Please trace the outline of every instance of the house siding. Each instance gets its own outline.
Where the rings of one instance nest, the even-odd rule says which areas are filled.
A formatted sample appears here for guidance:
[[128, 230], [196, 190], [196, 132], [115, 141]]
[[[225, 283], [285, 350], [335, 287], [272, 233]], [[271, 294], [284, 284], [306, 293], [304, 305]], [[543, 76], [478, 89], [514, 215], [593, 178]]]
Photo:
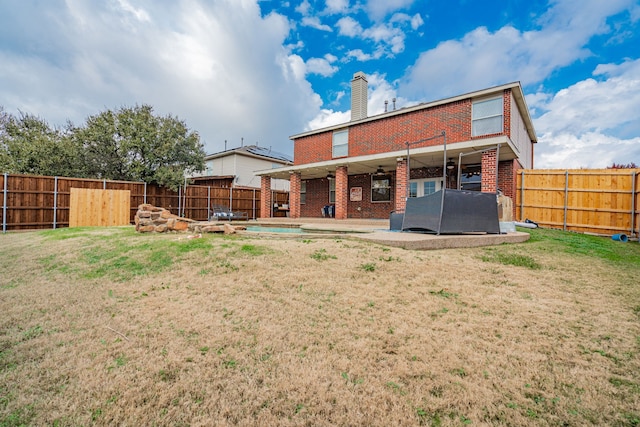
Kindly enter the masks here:
[[[240, 186], [260, 188], [261, 184], [260, 178], [253, 173], [258, 170], [262, 170], [271, 168], [274, 162], [257, 158], [242, 155], [234, 154], [232, 155], [217, 158], [207, 161], [207, 173], [214, 175], [232, 175], [237, 177], [233, 184], [235, 186]], [[288, 180], [274, 179], [271, 185], [273, 190], [289, 191], [290, 185]]]
[[517, 105], [513, 95], [510, 96], [511, 112], [511, 128], [509, 134], [517, 152], [521, 163], [524, 168], [533, 168], [533, 161], [532, 157], [533, 153], [531, 147], [531, 141], [522, 116], [517, 107]]

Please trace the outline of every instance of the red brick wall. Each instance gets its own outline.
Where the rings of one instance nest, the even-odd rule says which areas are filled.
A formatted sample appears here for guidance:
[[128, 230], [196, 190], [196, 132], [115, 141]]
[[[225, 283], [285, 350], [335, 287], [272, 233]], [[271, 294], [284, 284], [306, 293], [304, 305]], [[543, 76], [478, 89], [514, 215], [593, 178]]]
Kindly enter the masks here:
[[329, 204], [329, 181], [325, 177], [320, 179], [306, 180], [306, 203], [300, 205], [300, 217], [321, 217], [321, 209], [325, 206]]
[[[406, 150], [406, 142], [414, 143], [422, 139], [431, 138], [446, 130], [447, 142], [457, 142], [470, 139], [471, 131], [471, 100], [464, 100], [453, 103], [391, 117], [354, 126], [349, 128], [349, 156], [356, 156], [366, 155], [392, 151]], [[443, 138], [437, 138], [410, 146], [413, 148], [443, 145]]]
[[336, 182], [335, 186], [336, 194], [336, 200], [335, 219], [347, 219], [347, 206], [349, 197], [348, 190], [348, 171], [346, 166], [341, 166], [336, 169]]
[[290, 175], [290, 200], [289, 198], [290, 217], [295, 218], [300, 218], [300, 200], [301, 178], [301, 173], [297, 172]]
[[506, 136], [511, 136], [511, 89], [509, 89], [504, 91], [503, 100], [503, 131]]
[[395, 209], [395, 177], [391, 174], [391, 200], [388, 202], [371, 202], [371, 175], [367, 174], [362, 174], [358, 175], [353, 175], [349, 176], [349, 190], [354, 187], [362, 187], [362, 201], [358, 202], [348, 201], [348, 218], [389, 218], [389, 214]]
[[328, 131], [323, 133], [313, 135], [300, 138], [294, 141], [294, 164], [297, 165], [319, 162], [332, 159], [332, 131]]
[[482, 161], [481, 166], [482, 170], [481, 181], [481, 192], [496, 192], [496, 155], [497, 149], [492, 149], [482, 153]]
[[[444, 130], [446, 133], [447, 143], [452, 143], [474, 139], [481, 139], [496, 135], [486, 135], [479, 137], [471, 137], [471, 122], [472, 102], [471, 98], [446, 104], [363, 123], [349, 125], [349, 157], [375, 154], [406, 149], [406, 142], [414, 143], [420, 140], [437, 136]], [[294, 159], [295, 165], [299, 165], [324, 161], [332, 160], [332, 137], [334, 130], [303, 137], [294, 140]], [[511, 117], [511, 89], [503, 91], [504, 105], [504, 134], [509, 136], [511, 127], [510, 123]], [[435, 138], [412, 146], [412, 148], [443, 145], [443, 138]]]
[[398, 196], [395, 198], [395, 212], [404, 212], [406, 206], [407, 186], [407, 158], [397, 162], [396, 168], [395, 179], [395, 192], [394, 194]]
[[[406, 150], [406, 142], [414, 142], [440, 134], [444, 129], [447, 134], [447, 142], [451, 143], [471, 139], [471, 100], [465, 100], [445, 105], [355, 125], [349, 127], [349, 157], [402, 150]], [[332, 130], [323, 133], [299, 138], [294, 141], [294, 163], [298, 165], [324, 161], [332, 159]], [[412, 145], [412, 148], [443, 145], [443, 138], [436, 138], [423, 143]]]
[[[395, 205], [395, 180], [392, 174], [392, 188], [391, 201], [387, 202], [371, 202], [371, 175], [365, 174], [348, 176], [348, 187], [345, 195], [348, 201], [351, 187], [362, 187], [362, 202], [357, 202], [347, 201], [347, 218], [388, 218]], [[321, 209], [328, 204], [329, 181], [325, 178], [310, 180], [306, 181], [307, 190], [306, 203], [301, 205], [300, 213], [301, 217], [321, 217]]]
[[267, 218], [271, 217], [272, 209], [272, 204], [271, 181], [271, 177], [267, 176], [261, 176], [261, 199], [260, 206], [261, 210], [260, 215], [261, 218]]
[[521, 164], [516, 160], [499, 162], [498, 170], [499, 180], [499, 187], [505, 196], [510, 197], [513, 203], [513, 214], [515, 219], [516, 207], [515, 203], [516, 199], [517, 179], [518, 178], [517, 171], [523, 168]]

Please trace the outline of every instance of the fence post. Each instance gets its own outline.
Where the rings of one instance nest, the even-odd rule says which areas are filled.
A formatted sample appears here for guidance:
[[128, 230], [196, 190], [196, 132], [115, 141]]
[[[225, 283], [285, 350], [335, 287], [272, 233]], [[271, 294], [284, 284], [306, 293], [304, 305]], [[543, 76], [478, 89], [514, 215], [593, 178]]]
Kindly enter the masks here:
[[524, 221], [524, 190], [525, 172], [526, 171], [522, 170], [521, 175], [521, 206], [520, 217], [520, 221]]
[[181, 209], [182, 195], [182, 186], [179, 187], [178, 196], [178, 216], [180, 216]]
[[106, 179], [103, 179], [103, 190], [106, 190]]
[[206, 220], [209, 221], [211, 212], [210, 213], [211, 205], [211, 186], [208, 186], [207, 206], [207, 216]]
[[58, 186], [58, 176], [54, 177], [54, 188], [53, 217], [53, 229], [56, 229], [57, 225], [57, 206]]
[[[635, 187], [636, 179], [636, 174], [635, 169], [632, 173], [632, 177], [631, 210], [631, 230], [630, 235], [634, 235], [635, 231], [635, 211], [636, 197], [635, 199], [636, 191]], [[640, 232], [639, 234], [635, 236], [640, 236]]]
[[8, 186], [7, 184], [8, 178], [8, 174], [6, 173], [4, 174], [3, 197], [3, 223], [2, 225], [3, 233], [6, 233], [7, 221], [7, 190]]
[[252, 205], [253, 220], [256, 220], [256, 189], [254, 188], [253, 190]]
[[568, 200], [568, 190], [569, 172], [567, 169], [565, 172], [565, 187], [564, 208], [563, 230], [564, 231], [568, 230], [567, 229], [567, 222]]
[[233, 209], [233, 192], [234, 188], [232, 187], [230, 187], [229, 202], [229, 210], [232, 211]]
[[148, 183], [144, 182], [144, 186], [143, 203], [146, 204], [147, 202], [147, 184]]

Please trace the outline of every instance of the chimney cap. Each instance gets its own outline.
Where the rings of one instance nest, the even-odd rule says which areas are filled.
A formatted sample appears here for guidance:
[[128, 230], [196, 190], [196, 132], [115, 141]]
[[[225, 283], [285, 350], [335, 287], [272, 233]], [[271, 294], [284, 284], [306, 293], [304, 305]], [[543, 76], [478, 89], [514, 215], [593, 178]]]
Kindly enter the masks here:
[[354, 73], [353, 78], [354, 80], [358, 78], [362, 78], [366, 80], [366, 76], [364, 72], [360, 71]]

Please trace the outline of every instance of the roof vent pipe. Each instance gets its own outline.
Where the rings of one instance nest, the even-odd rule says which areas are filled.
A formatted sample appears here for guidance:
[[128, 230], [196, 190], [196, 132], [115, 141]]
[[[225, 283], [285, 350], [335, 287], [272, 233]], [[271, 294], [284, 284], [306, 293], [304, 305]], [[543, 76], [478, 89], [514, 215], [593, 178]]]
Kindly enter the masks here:
[[396, 110], [396, 100], [395, 96], [392, 100], [393, 104], [393, 110]]
[[388, 109], [387, 106], [388, 108], [388, 100], [385, 100], [384, 103], [384, 112], [386, 113]]
[[351, 121], [363, 119], [367, 117], [367, 109], [368, 83], [365, 74], [362, 72], [355, 73], [351, 82]]

